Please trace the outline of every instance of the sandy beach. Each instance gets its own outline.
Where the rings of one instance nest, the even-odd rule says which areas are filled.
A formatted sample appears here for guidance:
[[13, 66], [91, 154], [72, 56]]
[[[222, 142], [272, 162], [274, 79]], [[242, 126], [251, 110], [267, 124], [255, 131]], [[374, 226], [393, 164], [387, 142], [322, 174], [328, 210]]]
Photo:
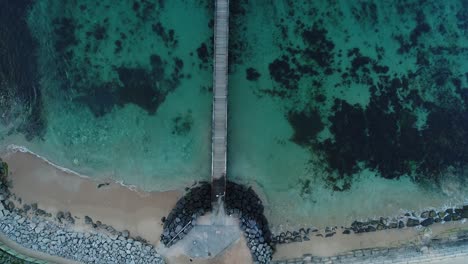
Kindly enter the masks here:
[[[183, 191], [151, 192], [141, 192], [111, 181], [98, 181], [61, 170], [30, 153], [20, 152], [8, 152], [0, 157], [9, 164], [10, 178], [12, 182], [11, 192], [22, 200], [22, 204], [38, 203], [38, 207], [54, 215], [59, 211], [70, 211], [77, 221], [73, 228], [78, 230], [91, 231], [91, 227], [84, 224], [84, 217], [89, 216], [95, 221], [100, 221], [104, 224], [110, 225], [120, 231], [128, 230], [132, 236], [140, 236], [156, 246], [160, 246], [159, 238], [162, 231], [161, 217], [167, 216], [179, 198], [183, 195]], [[186, 256], [168, 256], [167, 263], [224, 263], [228, 264], [252, 262], [250, 253], [242, 237], [221, 254], [214, 258], [208, 260], [204, 259], [194, 260]], [[44, 254], [34, 254], [32, 250], [23, 249], [15, 243], [11, 242], [11, 247], [28, 255], [61, 263], [73, 263], [60, 258], [45, 258]], [[99, 184], [109, 184], [98, 188]]]
[[[84, 225], [84, 217], [89, 216], [95, 221], [100, 221], [105, 224], [113, 226], [117, 230], [128, 230], [132, 236], [139, 236], [158, 246], [162, 227], [161, 218], [167, 215], [184, 192], [177, 191], [142, 193], [137, 190], [132, 190], [117, 183], [110, 182], [98, 182], [62, 171], [29, 153], [16, 152], [5, 155], [1, 158], [9, 164], [11, 181], [13, 186], [11, 190], [16, 196], [22, 199], [22, 203], [32, 204], [37, 203], [38, 207], [54, 215], [59, 211], [69, 211], [76, 219], [75, 227], [84, 229], [89, 228]], [[110, 183], [111, 184], [98, 188], [98, 184]]]
[[[128, 230], [132, 236], [139, 236], [158, 246], [162, 228], [161, 217], [167, 216], [179, 198], [183, 195], [183, 191], [152, 192], [148, 193], [140, 192], [110, 181], [102, 182], [63, 171], [30, 153], [18, 152], [7, 152], [1, 158], [9, 164], [12, 193], [22, 200], [22, 204], [28, 204], [37, 203], [39, 208], [46, 210], [54, 215], [59, 211], [70, 211], [77, 221], [73, 228], [80, 230], [92, 230], [90, 226], [84, 224], [84, 217], [88, 216], [97, 221], [110, 225], [120, 231]], [[357, 249], [381, 247], [396, 247], [410, 243], [417, 243], [427, 239], [446, 234], [450, 231], [467, 229], [466, 223], [461, 221], [434, 225], [428, 229], [406, 228], [402, 230], [387, 230], [378, 232], [359, 234], [344, 235], [338, 230], [337, 234], [330, 238], [325, 238], [313, 236], [310, 241], [278, 245], [272, 260], [282, 260], [309, 254], [316, 256], [330, 256]], [[211, 259], [191, 259], [186, 256], [167, 256], [168, 263], [250, 263], [252, 260], [244, 239], [242, 237], [221, 254]]]

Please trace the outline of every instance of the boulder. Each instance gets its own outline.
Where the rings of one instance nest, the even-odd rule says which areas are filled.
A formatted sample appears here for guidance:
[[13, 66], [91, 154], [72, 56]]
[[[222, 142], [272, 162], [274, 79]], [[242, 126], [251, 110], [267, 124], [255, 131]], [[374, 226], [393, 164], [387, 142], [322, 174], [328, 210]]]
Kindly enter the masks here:
[[93, 222], [91, 218], [89, 216], [85, 216], [84, 219], [85, 224], [89, 224], [87, 225], [93, 224]]
[[69, 215], [65, 217], [65, 220], [71, 224], [74, 224], [75, 222], [75, 220], [71, 215], [70, 213]]
[[466, 206], [463, 206], [461, 216], [463, 218], [468, 218], [468, 205], [464, 205]]
[[0, 158], [0, 181], [3, 182], [5, 181], [7, 176], [8, 176], [8, 165], [5, 161], [4, 163]]
[[36, 211], [36, 215], [41, 216], [47, 215], [46, 214], [46, 212], [42, 209], [37, 209]]
[[128, 230], [124, 230], [123, 232], [122, 230], [122, 237], [127, 238], [129, 238], [130, 234]]
[[433, 224], [434, 223], [434, 219], [432, 218], [428, 218], [424, 220], [421, 222], [421, 225], [425, 227]]
[[418, 219], [410, 218], [407, 221], [407, 222], [406, 226], [411, 227], [413, 227], [419, 225], [420, 223]]
[[11, 201], [9, 201], [6, 205], [7, 209], [11, 212], [15, 209], [15, 206], [13, 202]]
[[457, 221], [462, 219], [461, 215], [456, 213], [452, 213], [454, 214], [451, 214], [452, 221]]
[[428, 218], [429, 216], [429, 211], [425, 211], [421, 213], [420, 217], [423, 218]]

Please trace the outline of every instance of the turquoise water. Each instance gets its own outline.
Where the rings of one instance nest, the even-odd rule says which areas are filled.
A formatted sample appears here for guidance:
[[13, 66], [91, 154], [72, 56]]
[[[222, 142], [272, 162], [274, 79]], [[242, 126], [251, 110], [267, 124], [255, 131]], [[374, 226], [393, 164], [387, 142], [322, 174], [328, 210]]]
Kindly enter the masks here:
[[[396, 215], [405, 210], [465, 202], [468, 191], [465, 168], [468, 163], [468, 7], [464, 1], [244, 1], [231, 1], [230, 40], [228, 178], [254, 186], [265, 200], [267, 215], [273, 225], [331, 225], [348, 224], [354, 219], [378, 215]], [[208, 180], [210, 176], [213, 6], [211, 1], [109, 1], [21, 0], [2, 9], [2, 23], [10, 26], [0, 28], [0, 50], [2, 57], [0, 71], [1, 147], [13, 144], [24, 146], [55, 163], [93, 177], [110, 178], [148, 190], [164, 190], [184, 187], [196, 180]]]
[[42, 108], [38, 110], [43, 120], [42, 128], [18, 135], [13, 129], [4, 129], [3, 136], [8, 137], [1, 143], [22, 145], [60, 165], [94, 177], [109, 177], [150, 190], [164, 190], [187, 185], [196, 180], [209, 179], [210, 174], [211, 70], [211, 59], [207, 59], [196, 51], [203, 45], [207, 45], [205, 56], [210, 56], [212, 29], [209, 25], [213, 15], [207, 1], [74, 1], [40, 1], [31, 2], [29, 11], [25, 18], [29, 29], [36, 42], [37, 80], [34, 84], [41, 93]]
[[231, 3], [231, 60], [230, 71], [229, 176], [253, 185], [267, 198], [270, 218], [274, 224], [298, 225], [310, 223], [320, 226], [346, 223], [354, 219], [377, 215], [398, 215], [402, 211], [465, 201], [468, 189], [466, 179], [468, 123], [467, 101], [468, 68], [467, 9], [465, 1], [237, 1]]

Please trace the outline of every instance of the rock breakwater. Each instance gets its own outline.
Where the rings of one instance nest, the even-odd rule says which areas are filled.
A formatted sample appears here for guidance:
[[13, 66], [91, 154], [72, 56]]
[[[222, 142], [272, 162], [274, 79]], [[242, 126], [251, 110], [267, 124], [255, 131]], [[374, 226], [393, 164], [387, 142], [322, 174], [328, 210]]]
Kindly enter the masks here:
[[[225, 212], [229, 215], [235, 216], [239, 218], [240, 227], [243, 232], [255, 263], [270, 263], [274, 249], [267, 219], [263, 214], [264, 208], [261, 200], [251, 188], [232, 182], [228, 181], [226, 187], [226, 196], [224, 199]], [[203, 182], [198, 185], [190, 189], [177, 203], [175, 207], [164, 221], [164, 230], [161, 236], [161, 242], [167, 246], [171, 246], [184, 237], [192, 228], [195, 224], [196, 218], [212, 210], [211, 197], [211, 186], [208, 182]]]
[[129, 237], [125, 232], [118, 232], [114, 231], [114, 236], [110, 233], [99, 232], [96, 228], [91, 232], [77, 232], [72, 229], [76, 219], [68, 212], [64, 213], [58, 213], [56, 219], [52, 218], [50, 213], [38, 208], [36, 204], [30, 205], [23, 205], [23, 208], [16, 208], [12, 199], [21, 200], [10, 193], [6, 179], [8, 172], [6, 164], [0, 160], [0, 231], [9, 239], [28, 249], [42, 252], [50, 255], [57, 256], [84, 263], [122, 263], [161, 264], [165, 263], [164, 259], [157, 253], [153, 245], [142, 242]]

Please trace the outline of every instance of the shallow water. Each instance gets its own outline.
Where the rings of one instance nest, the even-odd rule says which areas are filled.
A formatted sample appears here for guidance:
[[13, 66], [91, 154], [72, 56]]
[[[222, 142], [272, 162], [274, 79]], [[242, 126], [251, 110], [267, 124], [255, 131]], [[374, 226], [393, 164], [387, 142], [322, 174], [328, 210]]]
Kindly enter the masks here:
[[[210, 171], [211, 69], [210, 53], [212, 32], [209, 24], [213, 14], [207, 1], [121, 1], [70, 1], [40, 0], [30, 4], [30, 11], [23, 17], [32, 36], [35, 40], [38, 78], [34, 84], [40, 92], [41, 109], [34, 109], [42, 119], [40, 129], [32, 129], [26, 140], [16, 133], [15, 127], [3, 130], [8, 138], [2, 141], [2, 145], [10, 144], [25, 145], [33, 151], [60, 165], [91, 176], [109, 177], [150, 190], [165, 190], [191, 184], [193, 181], [209, 179]], [[197, 49], [202, 45], [206, 45], [206, 55], [202, 52], [198, 56]]]
[[358, 218], [396, 215], [405, 210], [465, 202], [468, 189], [465, 174], [468, 130], [468, 99], [466, 95], [468, 79], [467, 7], [465, 1], [399, 1], [393, 2], [375, 1], [231, 1], [230, 76], [229, 177], [254, 185], [267, 197], [270, 220], [276, 226], [318, 225], [340, 225]]

